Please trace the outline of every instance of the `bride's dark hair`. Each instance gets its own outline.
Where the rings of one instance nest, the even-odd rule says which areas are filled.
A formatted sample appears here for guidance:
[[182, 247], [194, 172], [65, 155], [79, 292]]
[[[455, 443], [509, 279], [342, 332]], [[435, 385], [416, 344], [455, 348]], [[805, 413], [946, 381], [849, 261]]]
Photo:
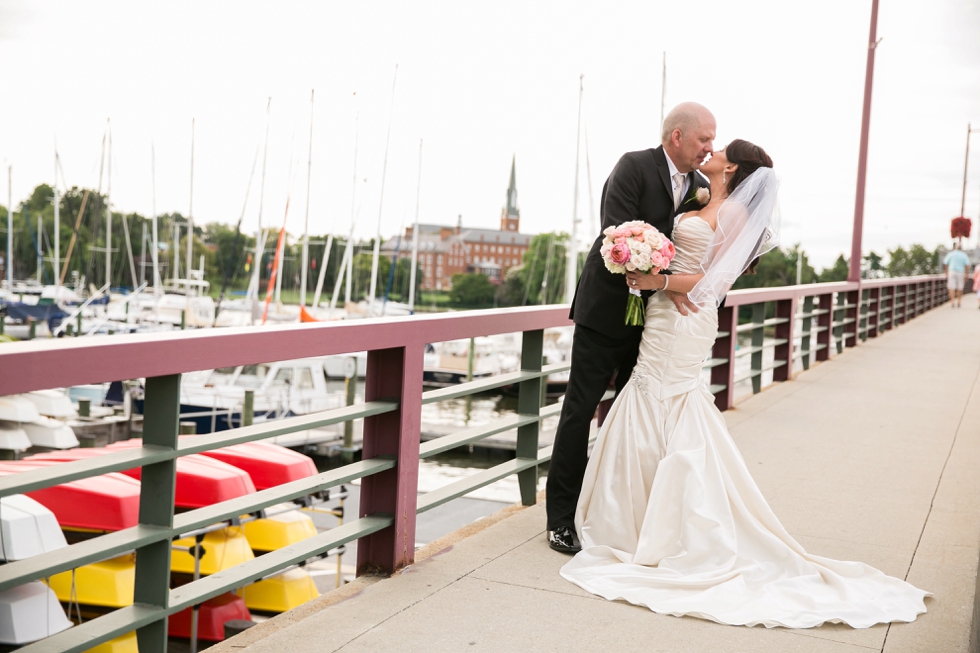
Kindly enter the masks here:
[[[773, 161], [762, 148], [750, 142], [740, 139], [735, 139], [726, 146], [725, 155], [728, 161], [738, 166], [734, 174], [727, 181], [727, 192], [730, 196], [739, 185], [754, 172], [761, 167], [773, 168]], [[761, 257], [753, 260], [745, 270], [745, 274], [754, 274]]]
[[740, 139], [735, 139], [725, 147], [725, 156], [729, 162], [737, 165], [738, 167], [734, 174], [727, 180], [727, 191], [730, 196], [739, 184], [760, 167], [773, 167], [773, 161], [762, 148], [750, 142]]

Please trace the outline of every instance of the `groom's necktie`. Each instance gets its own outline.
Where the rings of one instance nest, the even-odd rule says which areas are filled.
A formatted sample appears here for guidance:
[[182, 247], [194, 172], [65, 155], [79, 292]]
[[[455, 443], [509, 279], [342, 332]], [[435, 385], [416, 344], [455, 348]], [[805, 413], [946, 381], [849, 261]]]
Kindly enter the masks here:
[[684, 182], [686, 175], [679, 172], [673, 175], [674, 185], [673, 193], [674, 207], [675, 211], [680, 206], [682, 198], [682, 194]]

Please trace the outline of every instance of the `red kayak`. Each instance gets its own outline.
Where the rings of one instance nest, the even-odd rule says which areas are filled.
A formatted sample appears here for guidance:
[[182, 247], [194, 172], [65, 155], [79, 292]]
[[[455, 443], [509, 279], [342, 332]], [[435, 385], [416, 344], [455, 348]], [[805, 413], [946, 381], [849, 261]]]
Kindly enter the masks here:
[[201, 455], [224, 462], [247, 472], [258, 490], [263, 490], [293, 481], [313, 476], [318, 472], [312, 459], [307, 456], [276, 444], [260, 442], [250, 442], [201, 453]]
[[[179, 508], [188, 509], [200, 508], [255, 492], [255, 486], [247, 473], [233, 466], [199, 455], [188, 455], [177, 458], [176, 475], [175, 505]], [[24, 461], [57, 461], [62, 462], [100, 456], [126, 447], [114, 446], [105, 448], [83, 449], [72, 449], [48, 452], [29, 457]], [[121, 472], [127, 476], [138, 480], [141, 476], [141, 466]], [[141, 440], [128, 440], [116, 444], [131, 443], [129, 447], [142, 446]]]
[[[65, 528], [115, 531], [138, 525], [139, 511], [140, 483], [127, 476], [117, 473], [109, 473], [100, 476], [76, 480], [64, 484], [27, 493], [28, 496], [52, 511], [60, 525]], [[56, 460], [28, 460], [0, 462], [0, 475], [12, 474], [55, 464]]]
[[[251, 620], [251, 616], [242, 598], [233, 593], [226, 593], [213, 598], [201, 604], [199, 609], [198, 628], [198, 639], [208, 641], [224, 641], [224, 625], [227, 621], [239, 619], [244, 620]], [[171, 637], [190, 638], [191, 634], [191, 607], [172, 615], [168, 619], [168, 632]]]

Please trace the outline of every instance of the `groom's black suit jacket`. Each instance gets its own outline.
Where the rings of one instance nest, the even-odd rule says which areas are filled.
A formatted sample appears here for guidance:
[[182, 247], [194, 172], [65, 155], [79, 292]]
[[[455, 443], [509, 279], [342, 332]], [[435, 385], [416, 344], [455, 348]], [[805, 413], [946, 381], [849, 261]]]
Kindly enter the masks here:
[[652, 225], [669, 238], [672, 234], [675, 215], [699, 209], [701, 204], [694, 197], [696, 189], [709, 186], [706, 179], [697, 172], [688, 173], [689, 187], [676, 212], [673, 206], [673, 196], [669, 168], [662, 145], [654, 149], [627, 153], [623, 155], [604, 184], [601, 202], [601, 229], [586, 259], [571, 308], [570, 317], [574, 322], [616, 339], [639, 333], [642, 327], [626, 326], [624, 322], [629, 291], [623, 275], [611, 273], [606, 269], [600, 253], [603, 237], [602, 230], [633, 220], [642, 220]]

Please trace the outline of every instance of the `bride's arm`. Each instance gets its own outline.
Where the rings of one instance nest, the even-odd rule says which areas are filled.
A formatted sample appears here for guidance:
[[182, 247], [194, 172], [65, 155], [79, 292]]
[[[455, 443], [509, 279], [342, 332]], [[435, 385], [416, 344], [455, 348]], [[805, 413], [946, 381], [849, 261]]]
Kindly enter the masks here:
[[634, 272], [626, 272], [626, 281], [629, 287], [641, 290], [664, 290], [666, 284], [666, 290], [686, 294], [690, 292], [699, 281], [703, 278], [704, 274], [673, 274], [669, 275]]

